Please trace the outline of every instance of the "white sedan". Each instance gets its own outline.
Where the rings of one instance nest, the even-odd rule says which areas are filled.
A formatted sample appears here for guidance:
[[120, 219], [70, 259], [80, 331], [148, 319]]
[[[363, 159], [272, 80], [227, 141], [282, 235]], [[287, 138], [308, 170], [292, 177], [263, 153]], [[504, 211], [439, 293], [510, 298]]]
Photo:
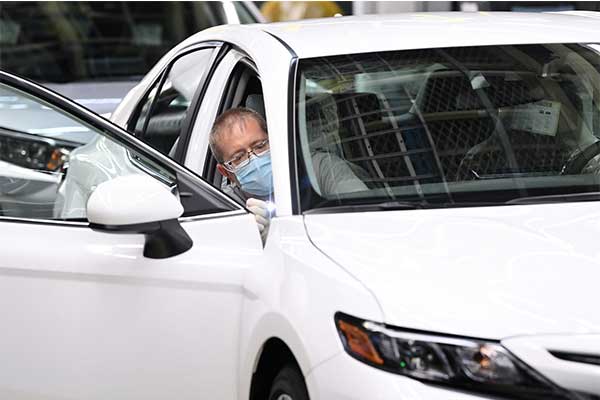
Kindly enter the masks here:
[[[0, 178], [4, 243], [0, 265], [0, 312], [2, 316], [0, 398], [307, 400], [312, 399], [593, 399], [600, 395], [600, 304], [597, 238], [600, 228], [600, 32], [597, 15], [452, 13], [316, 20], [280, 24], [216, 27], [197, 34], [170, 51], [126, 97], [112, 119], [139, 139], [34, 84], [0, 73], [0, 88], [22, 103], [34, 101], [74, 120], [97, 135], [94, 141], [75, 148], [47, 141], [33, 172], [54, 178], [55, 195], [42, 204], [21, 204], [16, 196], [28, 182], [34, 145], [45, 137], [2, 121], [0, 159], [23, 173]], [[208, 145], [208, 133], [217, 115], [237, 105], [252, 108], [266, 117], [270, 140], [276, 210], [264, 248], [252, 215], [221, 191], [222, 179]], [[339, 181], [338, 170], [319, 168], [325, 158], [350, 167], [360, 187], [322, 183]]]

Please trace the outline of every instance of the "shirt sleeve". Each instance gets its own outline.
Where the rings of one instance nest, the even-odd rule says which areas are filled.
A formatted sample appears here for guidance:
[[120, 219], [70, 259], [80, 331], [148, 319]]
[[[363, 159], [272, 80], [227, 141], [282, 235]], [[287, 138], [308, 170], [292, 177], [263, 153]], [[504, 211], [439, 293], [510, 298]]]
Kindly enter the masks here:
[[352, 169], [349, 163], [338, 156], [334, 154], [326, 152], [318, 152], [312, 155], [313, 166], [320, 191], [323, 195], [334, 195], [368, 190], [368, 188], [357, 176]]

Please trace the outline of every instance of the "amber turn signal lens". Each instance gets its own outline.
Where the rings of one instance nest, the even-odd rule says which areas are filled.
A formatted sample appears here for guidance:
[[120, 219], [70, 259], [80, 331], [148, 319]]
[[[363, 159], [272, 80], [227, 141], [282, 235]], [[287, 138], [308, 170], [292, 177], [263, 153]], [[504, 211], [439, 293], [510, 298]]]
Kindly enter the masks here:
[[359, 356], [375, 364], [382, 365], [384, 362], [375, 349], [368, 336], [363, 330], [342, 320], [338, 320], [338, 325], [339, 329], [345, 336], [348, 349], [354, 354]]
[[51, 171], [57, 171], [64, 163], [66, 156], [66, 154], [68, 154], [65, 150], [61, 149], [55, 149], [52, 153], [46, 165], [47, 169]]

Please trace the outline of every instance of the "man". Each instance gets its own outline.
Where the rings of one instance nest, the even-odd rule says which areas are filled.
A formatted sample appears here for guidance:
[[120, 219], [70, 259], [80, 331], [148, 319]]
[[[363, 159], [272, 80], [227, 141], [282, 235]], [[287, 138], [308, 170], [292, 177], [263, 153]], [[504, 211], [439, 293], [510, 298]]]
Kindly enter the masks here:
[[[227, 178], [227, 183], [222, 187], [223, 191], [244, 204], [255, 216], [263, 243], [265, 243], [269, 227], [272, 207], [273, 189], [270, 149], [266, 123], [261, 115], [249, 108], [234, 108], [223, 113], [216, 119], [210, 134], [209, 142], [213, 155], [218, 162], [217, 168], [220, 173]], [[316, 181], [314, 185], [322, 195], [329, 196], [351, 192], [368, 190], [367, 186], [355, 175], [351, 165], [334, 154], [324, 151], [315, 151], [311, 156]]]
[[244, 108], [234, 108], [223, 113], [216, 120], [211, 131], [209, 141], [212, 153], [218, 163], [217, 168], [220, 173], [227, 178], [227, 184], [223, 186], [223, 190], [248, 208], [255, 216], [263, 242], [265, 242], [270, 222], [270, 212], [273, 196], [273, 190], [270, 148], [268, 139], [266, 123], [260, 114], [250, 109]]

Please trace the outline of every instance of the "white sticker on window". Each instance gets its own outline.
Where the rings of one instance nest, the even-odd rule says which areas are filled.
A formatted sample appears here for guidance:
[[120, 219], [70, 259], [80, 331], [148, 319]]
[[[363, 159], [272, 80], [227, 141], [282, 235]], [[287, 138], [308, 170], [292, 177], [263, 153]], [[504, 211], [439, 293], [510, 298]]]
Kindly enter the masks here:
[[145, 23], [140, 24], [132, 26], [133, 34], [133, 42], [137, 45], [157, 46], [161, 45], [163, 40], [162, 35], [163, 28], [160, 24]]
[[515, 107], [512, 109], [510, 125], [510, 129], [525, 131], [542, 135], [555, 136], [557, 132], [561, 106], [561, 102], [543, 100], [537, 102]]
[[3, 44], [15, 45], [17, 43], [20, 33], [21, 29], [20, 25], [12, 21], [8, 20], [0, 20], [0, 43]]

